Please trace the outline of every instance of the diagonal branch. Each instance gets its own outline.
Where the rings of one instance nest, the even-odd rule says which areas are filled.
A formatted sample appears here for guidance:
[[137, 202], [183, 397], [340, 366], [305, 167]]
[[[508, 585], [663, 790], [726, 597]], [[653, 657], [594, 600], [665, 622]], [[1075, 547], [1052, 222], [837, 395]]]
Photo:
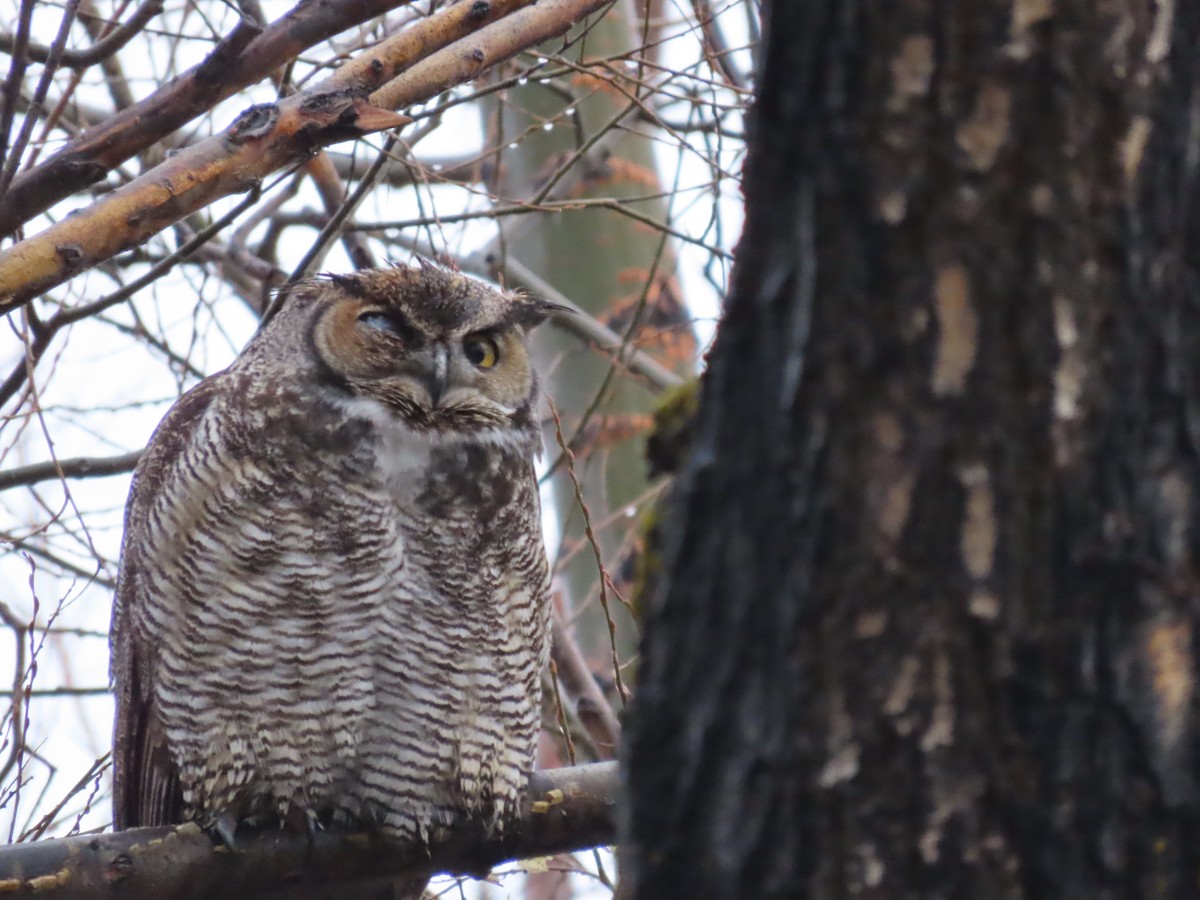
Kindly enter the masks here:
[[[441, 28], [427, 35], [438, 49], [411, 66], [411, 53], [429, 50], [428, 44], [416, 48], [404, 33], [384, 42], [312, 89], [274, 103], [248, 108], [224, 133], [195, 144], [78, 213], [21, 242], [0, 255], [0, 315], [119, 252], [136, 245], [185, 216], [224, 196], [248, 190], [270, 173], [305, 160], [319, 148], [338, 141], [396, 125], [407, 120], [382, 109], [429, 99], [449, 86], [478, 77], [485, 68], [508, 59], [527, 48], [560, 34], [612, 0], [546, 0], [529, 7], [530, 0], [478, 0], [450, 7], [425, 22], [437, 20]], [[442, 43], [461, 32], [469, 37], [442, 47]], [[486, 26], [498, 10], [516, 9]], [[399, 71], [398, 75], [380, 85], [365, 101], [362, 95]]]
[[422, 880], [437, 872], [480, 875], [503, 862], [589, 848], [614, 842], [617, 769], [615, 762], [535, 772], [525, 813], [517, 824], [502, 835], [489, 836], [463, 831], [435, 841], [431, 847], [405, 846], [371, 835], [319, 833], [311, 836], [267, 829], [241, 839], [235, 852], [214, 848], [211, 838], [195, 825], [138, 829], [119, 833], [55, 839], [0, 848], [0, 893], [37, 896], [43, 900], [180, 900], [184, 898], [241, 897], [300, 887], [304, 896], [353, 897], [365, 882], [405, 879]]
[[243, 19], [201, 63], [189, 72], [165, 85], [144, 101], [120, 111], [101, 124], [90, 128], [35, 168], [16, 176], [0, 198], [0, 236], [10, 234], [32, 217], [69, 195], [101, 179], [112, 169], [238, 89], [258, 80], [275, 66], [250, 71], [238, 61], [258, 56], [242, 52], [258, 44], [253, 38], [263, 36], [258, 25]]
[[255, 189], [263, 178], [280, 168], [303, 161], [324, 145], [406, 123], [409, 119], [342, 95], [302, 93], [277, 103], [250, 107], [223, 133], [200, 142], [171, 157], [147, 173], [98, 200], [85, 212], [65, 219], [0, 254], [0, 313], [4, 313], [123, 250], [136, 246], [181, 219], [224, 196]]
[[[38, 167], [17, 177], [0, 200], [0, 236], [8, 233], [63, 198], [102, 178], [105, 173], [243, 88], [257, 82], [310, 47], [350, 27], [404, 4], [407, 0], [303, 0], [290, 13], [264, 29], [244, 19], [204, 61], [143, 100], [86, 131]], [[419, 58], [441, 48], [532, 0], [477, 0], [471, 3], [458, 3], [424, 19], [344, 65], [315, 88], [319, 92], [352, 89], [363, 94], [384, 83]]]

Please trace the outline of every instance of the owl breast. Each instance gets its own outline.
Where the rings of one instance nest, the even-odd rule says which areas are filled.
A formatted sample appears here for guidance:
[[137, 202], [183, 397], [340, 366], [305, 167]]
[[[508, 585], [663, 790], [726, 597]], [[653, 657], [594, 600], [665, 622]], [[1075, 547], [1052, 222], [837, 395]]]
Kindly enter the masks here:
[[530, 542], [524, 537], [540, 532], [536, 486], [527, 447], [506, 446], [501, 442], [438, 446], [400, 428], [396, 434], [380, 428], [380, 480], [395, 511], [402, 568], [378, 609], [378, 646], [374, 659], [377, 705], [366, 731], [374, 745], [364, 756], [361, 780], [350, 793], [374, 808], [400, 784], [415, 792], [411, 802], [385, 811], [381, 819], [390, 830], [406, 833], [427, 823], [444, 824], [466, 813], [494, 827], [514, 815], [533, 764], [540, 718], [540, 678], [547, 656], [548, 575], [540, 540]]
[[[191, 470], [212, 489], [203, 503], [177, 502], [169, 484], [159, 497], [154, 555], [189, 562], [149, 572], [144, 588], [158, 600], [141, 608], [136, 627], [160, 645], [153, 696], [179, 770], [185, 817], [209, 821], [230, 810], [236, 819], [272, 817], [376, 825], [397, 837], [427, 839], [436, 828], [470, 816], [496, 828], [515, 813], [532, 766], [540, 713], [540, 674], [546, 658], [547, 572], [539, 535], [536, 487], [528, 453], [499, 441], [441, 447], [428, 437], [368, 418], [324, 436], [339, 464], [255, 457], [243, 445], [210, 432]], [[275, 419], [265, 428], [307, 427], [310, 445], [318, 437], [309, 424]]]

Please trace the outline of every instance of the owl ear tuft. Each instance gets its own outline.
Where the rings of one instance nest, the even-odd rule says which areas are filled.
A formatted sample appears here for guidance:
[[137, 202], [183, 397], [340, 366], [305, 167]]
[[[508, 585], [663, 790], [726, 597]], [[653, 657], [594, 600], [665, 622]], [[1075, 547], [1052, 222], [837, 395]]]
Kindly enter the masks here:
[[574, 314], [575, 310], [570, 307], [526, 295], [517, 295], [514, 305], [513, 321], [527, 330], [531, 330], [542, 323], [551, 316], [565, 314]]
[[322, 276], [327, 278], [335, 285], [353, 296], [362, 298], [365, 297], [364, 287], [360, 279], [355, 275], [354, 274], [322, 273]]

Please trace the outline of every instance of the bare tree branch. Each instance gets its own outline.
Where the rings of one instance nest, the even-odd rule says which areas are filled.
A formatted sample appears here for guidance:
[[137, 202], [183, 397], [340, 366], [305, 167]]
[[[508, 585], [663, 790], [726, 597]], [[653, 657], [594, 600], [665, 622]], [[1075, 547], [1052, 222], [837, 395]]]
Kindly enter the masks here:
[[146, 174], [97, 201], [86, 214], [72, 216], [0, 253], [0, 314], [129, 247], [133, 247], [177, 221], [221, 197], [253, 189], [271, 172], [306, 159], [320, 146], [407, 123], [409, 119], [343, 95], [303, 92], [277, 104], [264, 104], [249, 108], [224, 132], [177, 153]]
[[[127, 21], [122, 23], [89, 47], [78, 50], [64, 50], [58, 60], [60, 66], [77, 69], [86, 68], [117, 52], [143, 29], [147, 23], [163, 10], [163, 0], [143, 0]], [[50, 58], [52, 48], [30, 41], [24, 50], [29, 59], [43, 63]], [[9, 34], [0, 34], [0, 52], [15, 53], [17, 48], [16, 36]]]
[[246, 73], [246, 81], [235, 78], [247, 66], [239, 60], [264, 61], [262, 55], [242, 52], [259, 46], [253, 38], [265, 36], [256, 24], [243, 20], [195, 69], [161, 88], [144, 101], [121, 111], [86, 132], [37, 167], [14, 178], [0, 199], [0, 235], [10, 234], [28, 219], [69, 195], [104, 177], [110, 170], [222, 99], [260, 78], [275, 66], [269, 66]]
[[[430, 98], [450, 86], [479, 76], [485, 69], [560, 33], [612, 0], [553, 0], [520, 9], [482, 28], [471, 41], [454, 39], [491, 20], [495, 9], [521, 5], [531, 0], [481, 0], [473, 4], [457, 4], [423, 22], [428, 40], [441, 49], [408, 67], [409, 53], [428, 50], [426, 44], [415, 48], [407, 31], [390, 39], [316, 86], [277, 103], [250, 107], [223, 133], [191, 146], [94, 204], [87, 213], [68, 218], [0, 254], [0, 314], [7, 311], [126, 248], [134, 246], [169, 225], [221, 197], [246, 190], [268, 174], [309, 157], [314, 150], [346, 138], [395, 126], [408, 120], [384, 110]], [[362, 100], [362, 85], [373, 86], [401, 68], [401, 73]], [[0, 200], [0, 228], [3, 232], [3, 204]]]
[[37, 121], [36, 117], [41, 111], [60, 56], [65, 48], [80, 0], [67, 0], [55, 39], [49, 48], [49, 52], [30, 102], [30, 107], [34, 115], [25, 116], [15, 139], [6, 146], [6, 153], [3, 167], [0, 171], [0, 197], [4, 196], [14, 176]]
[[[234, 93], [262, 79], [312, 45], [401, 4], [393, 0], [303, 0], [292, 11], [265, 29], [245, 19], [203, 62], [142, 101], [91, 128], [38, 167], [14, 179], [7, 193], [0, 198], [0, 235], [6, 234], [54, 203], [104, 176], [110, 170]], [[401, 72], [417, 59], [443, 47], [532, 0], [480, 0], [457, 4], [427, 18], [347, 63], [316, 87], [316, 91], [352, 90], [364, 94]], [[422, 95], [422, 100], [436, 93], [437, 89]]]
[[258, 81], [306, 49], [346, 29], [403, 4], [394, 0], [303, 0], [293, 10], [265, 29], [246, 18], [196, 67], [167, 84], [136, 105], [123, 110], [90, 129], [38, 167], [15, 178], [7, 193], [0, 197], [0, 234], [8, 233], [55, 202], [101, 178], [110, 170], [234, 93]]
[[577, 850], [611, 843], [614, 839], [617, 770], [615, 762], [535, 772], [524, 817], [502, 835], [487, 836], [465, 830], [436, 841], [430, 848], [400, 845], [372, 835], [320, 833], [311, 836], [268, 829], [239, 839], [237, 851], [214, 847], [212, 839], [196, 825], [139, 829], [116, 833], [49, 840], [0, 848], [0, 893], [35, 893], [42, 900], [168, 900], [177, 898], [246, 897], [300, 886], [305, 897], [354, 897], [356, 885], [384, 880], [422, 879], [439, 872], [481, 875], [502, 862]]
[[552, 609], [552, 656], [556, 672], [567, 694], [576, 704], [576, 714], [603, 758], [615, 758], [621, 730], [617, 717], [598, 684], [564, 618], [560, 603], [557, 597]]

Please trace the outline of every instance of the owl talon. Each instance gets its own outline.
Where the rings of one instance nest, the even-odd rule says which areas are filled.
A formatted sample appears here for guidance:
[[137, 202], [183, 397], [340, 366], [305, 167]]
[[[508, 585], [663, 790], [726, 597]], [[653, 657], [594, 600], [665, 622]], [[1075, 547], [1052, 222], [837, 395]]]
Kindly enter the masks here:
[[305, 828], [308, 841], [310, 846], [315, 843], [319, 834], [325, 830], [316, 813], [311, 810], [305, 810]]
[[536, 815], [543, 815], [548, 813], [553, 806], [562, 803], [564, 798], [563, 792], [557, 788], [549, 791], [540, 799], [533, 802], [531, 808], [532, 813]]
[[224, 846], [231, 850], [236, 850], [236, 833], [238, 825], [236, 818], [230, 812], [225, 812], [219, 816], [213, 826], [214, 830]]

